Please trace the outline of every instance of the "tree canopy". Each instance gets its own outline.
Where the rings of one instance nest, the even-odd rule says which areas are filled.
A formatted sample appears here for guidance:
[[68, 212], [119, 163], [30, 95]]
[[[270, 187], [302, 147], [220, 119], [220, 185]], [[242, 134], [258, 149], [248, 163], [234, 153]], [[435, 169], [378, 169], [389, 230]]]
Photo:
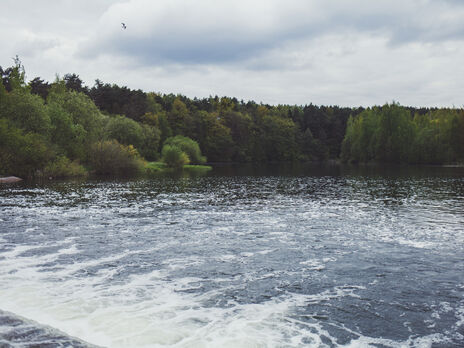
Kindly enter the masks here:
[[0, 174], [33, 176], [49, 168], [63, 167], [67, 163], [73, 163], [99, 173], [111, 171], [111, 165], [118, 172], [132, 173], [138, 171], [117, 169], [115, 163], [107, 160], [105, 170], [99, 169], [105, 155], [119, 152], [120, 158], [133, 158], [132, 164], [139, 166], [143, 159], [151, 161], [177, 155], [178, 162], [204, 163], [206, 159], [211, 162], [231, 162], [321, 161], [339, 158], [351, 162], [426, 163], [452, 163], [464, 161], [464, 113], [462, 109], [436, 109], [404, 107], [394, 103], [365, 109], [334, 106], [296, 105], [269, 105], [227, 97], [190, 98], [181, 95], [149, 93], [96, 80], [94, 87], [87, 87], [77, 74], [71, 73], [50, 83], [37, 77], [26, 83], [24, 66], [16, 58], [14, 66], [0, 70]]
[[375, 161], [385, 163], [409, 163], [440, 164], [464, 161], [464, 110], [448, 109], [431, 110], [424, 114], [416, 112], [413, 116], [410, 110], [394, 103], [378, 107], [369, 108], [356, 117], [350, 117], [342, 147], [341, 156], [343, 160], [353, 162], [364, 162]]

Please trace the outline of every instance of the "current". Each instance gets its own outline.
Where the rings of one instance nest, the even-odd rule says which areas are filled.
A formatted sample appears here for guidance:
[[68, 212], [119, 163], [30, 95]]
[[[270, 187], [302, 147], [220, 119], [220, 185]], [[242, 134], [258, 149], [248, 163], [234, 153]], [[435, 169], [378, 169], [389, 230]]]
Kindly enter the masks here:
[[53, 181], [0, 186], [0, 347], [399, 347], [464, 347], [464, 168], [423, 167], [411, 168], [346, 168], [337, 166], [293, 168], [226, 166], [215, 168], [208, 176], [126, 180]]

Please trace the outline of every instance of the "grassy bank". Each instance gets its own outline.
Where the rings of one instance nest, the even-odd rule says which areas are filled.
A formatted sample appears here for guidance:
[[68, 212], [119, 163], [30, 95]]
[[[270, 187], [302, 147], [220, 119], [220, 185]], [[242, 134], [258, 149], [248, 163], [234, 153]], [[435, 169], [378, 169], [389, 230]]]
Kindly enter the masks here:
[[147, 176], [157, 176], [177, 174], [185, 173], [186, 174], [195, 176], [198, 175], [203, 175], [212, 170], [212, 166], [202, 165], [183, 165], [182, 169], [177, 169], [169, 167], [163, 162], [146, 162], [145, 167], [145, 172]]

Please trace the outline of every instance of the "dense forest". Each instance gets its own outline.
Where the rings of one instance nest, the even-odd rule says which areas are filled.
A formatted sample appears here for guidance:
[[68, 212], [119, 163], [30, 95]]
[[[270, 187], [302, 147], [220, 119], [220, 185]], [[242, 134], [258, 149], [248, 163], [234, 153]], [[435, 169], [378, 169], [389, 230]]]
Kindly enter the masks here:
[[406, 163], [417, 164], [439, 164], [464, 162], [464, 110], [450, 109], [434, 109], [423, 113], [405, 108], [394, 103], [380, 107], [368, 108], [356, 117], [351, 116], [348, 121], [346, 133], [342, 146], [341, 158], [345, 161], [354, 162]]
[[348, 162], [449, 163], [464, 161], [464, 112], [460, 109], [446, 109], [408, 108], [394, 104], [365, 109], [330, 106], [267, 105], [228, 97], [190, 98], [181, 95], [149, 93], [96, 80], [94, 86], [89, 89], [76, 74], [68, 74], [50, 83], [38, 77], [26, 82], [24, 68], [18, 58], [13, 66], [0, 71], [0, 174], [33, 177], [38, 175], [55, 176], [72, 176], [90, 172], [98, 174], [129, 175], [140, 172], [148, 161], [156, 161], [174, 154], [173, 149], [183, 144], [185, 148], [198, 145], [202, 153], [185, 157], [184, 163], [231, 162], [324, 161], [330, 159], [341, 159]]

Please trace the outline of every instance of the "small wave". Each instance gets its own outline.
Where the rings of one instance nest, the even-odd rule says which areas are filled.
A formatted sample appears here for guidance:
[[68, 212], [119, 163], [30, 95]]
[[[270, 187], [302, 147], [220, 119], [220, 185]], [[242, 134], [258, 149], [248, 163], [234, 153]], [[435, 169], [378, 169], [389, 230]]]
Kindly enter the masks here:
[[435, 247], [435, 243], [430, 242], [426, 241], [406, 240], [407, 239], [396, 239], [396, 241], [400, 244], [410, 246], [417, 248], [426, 249], [433, 248]]

